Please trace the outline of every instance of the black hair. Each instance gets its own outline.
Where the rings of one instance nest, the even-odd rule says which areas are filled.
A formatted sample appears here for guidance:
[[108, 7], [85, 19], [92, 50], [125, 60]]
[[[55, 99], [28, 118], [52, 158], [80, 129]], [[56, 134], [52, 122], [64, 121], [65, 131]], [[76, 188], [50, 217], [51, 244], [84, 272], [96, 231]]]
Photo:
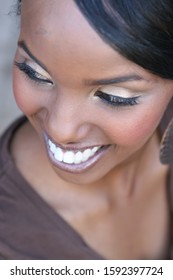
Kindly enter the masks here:
[[125, 57], [130, 60], [155, 74], [168, 79], [173, 79], [173, 0], [144, 0], [146, 1], [137, 0], [74, 0], [80, 10], [95, 30], [102, 38], [106, 42], [113, 48]]
[[[155, 74], [163, 78], [169, 79], [173, 79], [173, 0], [144, 0], [146, 1], [138, 0], [73, 0], [76, 4], [89, 23], [104, 41], [126, 58]], [[20, 13], [21, 5], [22, 0], [18, 0], [18, 13]]]

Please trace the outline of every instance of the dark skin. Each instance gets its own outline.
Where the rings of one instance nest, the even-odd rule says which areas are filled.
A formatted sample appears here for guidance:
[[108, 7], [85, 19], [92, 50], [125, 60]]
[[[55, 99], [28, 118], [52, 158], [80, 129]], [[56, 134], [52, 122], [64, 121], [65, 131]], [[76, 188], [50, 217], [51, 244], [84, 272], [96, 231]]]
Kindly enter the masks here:
[[[22, 8], [21, 30], [19, 42], [25, 42], [31, 52], [48, 70], [43, 69], [26, 51], [20, 43], [16, 55], [15, 60], [20, 63], [24, 61], [45, 80], [41, 85], [26, 78], [24, 73], [14, 66], [14, 90], [16, 101], [21, 109], [27, 116], [30, 122], [23, 126], [16, 134], [12, 144], [12, 154], [19, 170], [39, 195], [76, 230], [93, 249], [108, 259], [145, 259], [164, 258], [166, 245], [168, 241], [169, 221], [168, 205], [166, 193], [166, 179], [168, 168], [161, 165], [158, 158], [159, 150], [159, 141], [156, 131], [157, 126], [172, 96], [173, 88], [173, 82], [166, 81], [149, 73], [137, 65], [125, 59], [103, 42], [79, 12], [73, 1], [65, 0], [61, 1], [51, 0], [24, 0]], [[43, 131], [47, 132], [56, 143], [69, 150], [74, 148], [79, 149], [101, 145], [110, 145], [105, 154], [92, 166], [86, 169], [82, 169], [80, 173], [66, 171], [60, 168], [54, 163], [49, 158], [43, 137]], [[101, 99], [95, 96], [98, 89], [108, 94], [115, 95], [125, 98], [131, 98], [139, 95], [139, 105], [114, 108], [105, 104]], [[113, 84], [95, 84], [91, 81], [101, 80], [121, 76], [131, 77], [131, 79]], [[51, 13], [49, 9], [51, 4]]]

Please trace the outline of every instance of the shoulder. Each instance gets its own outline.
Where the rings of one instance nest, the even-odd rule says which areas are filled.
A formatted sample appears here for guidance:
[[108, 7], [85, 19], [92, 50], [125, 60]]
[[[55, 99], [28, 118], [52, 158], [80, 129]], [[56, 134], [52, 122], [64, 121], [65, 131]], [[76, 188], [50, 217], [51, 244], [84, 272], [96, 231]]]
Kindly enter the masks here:
[[27, 122], [27, 119], [24, 117], [20, 117], [11, 124], [0, 137], [0, 178], [4, 173], [7, 168], [8, 170], [8, 165], [12, 163], [13, 162], [13, 158], [11, 152], [11, 144], [13, 140], [18, 129], [22, 126]]
[[[20, 127], [22, 127], [27, 121], [28, 120], [24, 117], [20, 117], [20, 118], [14, 121], [6, 130], [2, 135], [0, 138], [0, 188], [1, 198], [5, 198], [7, 193], [8, 195], [10, 189], [13, 190], [16, 183], [16, 180], [18, 180], [18, 172], [15, 166], [11, 152], [11, 143], [12, 143], [16, 133]], [[1, 204], [2, 206], [2, 202], [1, 200]]]

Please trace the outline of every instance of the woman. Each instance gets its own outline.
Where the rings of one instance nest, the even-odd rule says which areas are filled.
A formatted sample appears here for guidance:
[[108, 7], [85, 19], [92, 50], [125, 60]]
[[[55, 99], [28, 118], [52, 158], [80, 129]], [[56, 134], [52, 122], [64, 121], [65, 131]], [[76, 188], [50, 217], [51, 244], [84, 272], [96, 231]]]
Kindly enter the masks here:
[[3, 259], [172, 259], [172, 203], [171, 198], [172, 178], [171, 164], [163, 165], [160, 161], [159, 154], [163, 163], [172, 163], [171, 142], [172, 125], [167, 130], [161, 146], [161, 138], [171, 118], [171, 101], [173, 93], [173, 27], [173, 5], [171, 1], [146, 1], [142, 4], [136, 0], [111, 1], [59, 0], [24, 0], [18, 2], [18, 12], [21, 16], [21, 30], [14, 65], [14, 93], [17, 104], [27, 118], [18, 119], [1, 138], [1, 170], [0, 191], [1, 195], [0, 244], [0, 254]]

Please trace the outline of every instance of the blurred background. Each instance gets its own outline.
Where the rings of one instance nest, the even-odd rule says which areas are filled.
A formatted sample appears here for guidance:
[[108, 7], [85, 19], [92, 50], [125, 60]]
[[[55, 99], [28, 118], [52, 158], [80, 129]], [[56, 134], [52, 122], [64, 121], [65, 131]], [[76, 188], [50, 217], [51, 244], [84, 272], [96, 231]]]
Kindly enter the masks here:
[[11, 72], [14, 54], [15, 53], [16, 43], [18, 35], [19, 29], [19, 20], [16, 16], [14, 12], [15, 8], [16, 0], [0, 0], [0, 135], [9, 123], [10, 124], [17, 116], [21, 115], [21, 113], [18, 109], [16, 105], [13, 97], [12, 88], [12, 81]]

